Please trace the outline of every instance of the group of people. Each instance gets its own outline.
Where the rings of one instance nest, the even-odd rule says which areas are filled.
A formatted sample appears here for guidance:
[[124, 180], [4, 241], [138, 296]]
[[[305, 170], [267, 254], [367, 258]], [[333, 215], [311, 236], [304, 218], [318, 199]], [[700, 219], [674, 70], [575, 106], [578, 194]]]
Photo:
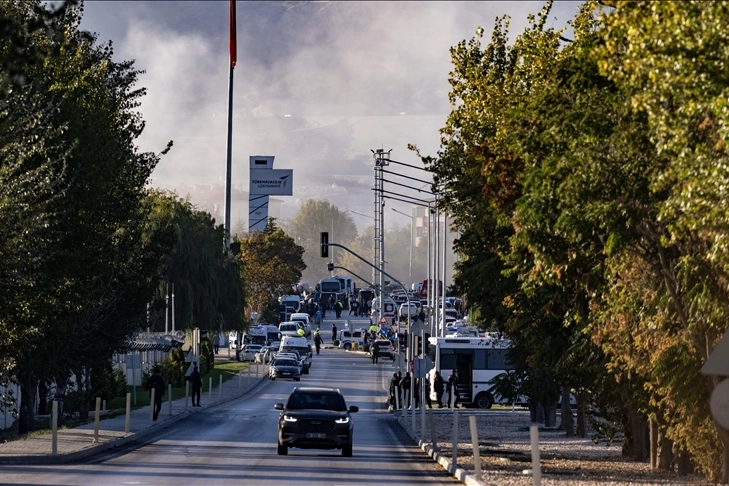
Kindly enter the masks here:
[[[454, 369], [445, 381], [439, 371], [435, 370], [432, 388], [427, 374], [425, 378], [426, 391], [425, 395], [426, 403], [428, 408], [433, 408], [433, 405], [430, 392], [434, 392], [438, 408], [442, 408], [452, 406], [459, 409], [459, 403], [460, 395], [458, 389], [459, 378], [458, 377], [458, 370]], [[389, 403], [392, 408], [410, 408], [412, 398], [415, 404], [415, 408], [419, 407], [419, 403], [420, 378], [413, 379], [407, 371], [403, 377], [400, 372], [395, 372], [390, 380], [389, 393]], [[443, 404], [443, 397], [447, 391], [447, 401]]]
[[[151, 374], [147, 380], [146, 387], [151, 393], [154, 389], [153, 416], [153, 420], [157, 421], [161, 410], [162, 402], [165, 392], [165, 382], [161, 374], [160, 366], [154, 366]], [[197, 407], [201, 406], [200, 401], [203, 382], [201, 374], [198, 368], [197, 364], [193, 364], [193, 370], [189, 378], [192, 392], [192, 406]]]

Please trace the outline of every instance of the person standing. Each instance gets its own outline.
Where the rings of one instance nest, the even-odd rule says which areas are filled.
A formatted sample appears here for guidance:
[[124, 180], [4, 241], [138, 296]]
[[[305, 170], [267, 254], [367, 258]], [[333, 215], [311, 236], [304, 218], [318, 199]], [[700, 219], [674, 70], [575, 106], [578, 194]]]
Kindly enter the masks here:
[[457, 369], [454, 369], [451, 374], [448, 378], [448, 404], [454, 408], [458, 408], [459, 393], [458, 388], [458, 373]]
[[161, 410], [162, 398], [164, 394], [165, 384], [160, 372], [160, 368], [157, 366], [153, 366], [153, 374], [148, 379], [146, 385], [151, 394], [154, 389], [154, 403], [152, 404], [153, 410], [153, 420], [156, 421]]
[[433, 385], [433, 389], [436, 394], [436, 400], [438, 404], [438, 408], [443, 408], [442, 400], [444, 389], [443, 391], [444, 382], [442, 377], [439, 372], [440, 371], [435, 371], [434, 376]]
[[220, 341], [220, 336], [216, 333], [213, 338], [213, 341], [214, 353], [217, 354], [219, 353]]
[[337, 337], [337, 329], [336, 324], [333, 324], [332, 327], [332, 342], [333, 344]]
[[430, 394], [431, 392], [430, 380], [428, 375], [426, 372], [425, 379], [425, 383], [424, 381], [425, 386], [424, 391], [425, 389], [425, 398], [427, 406], [432, 409], [432, 402]]
[[316, 351], [317, 356], [320, 352], [321, 345], [323, 341], [320, 334], [319, 330], [317, 329], [314, 334], [314, 340]]
[[394, 372], [390, 382], [389, 390], [390, 398], [390, 404], [393, 409], [397, 408], [399, 398], [396, 399], [397, 390], [399, 387], [399, 383], [400, 379], [397, 372]]
[[373, 365], [378, 363], [378, 359], [379, 355], [378, 350], [378, 346], [374, 340], [370, 348], [372, 361]]
[[198, 369], [197, 363], [193, 365], [193, 370], [190, 376], [190, 380], [192, 391], [192, 406], [195, 407], [195, 406], [200, 407], [200, 403], [202, 386], [202, 377]]
[[400, 383], [400, 387], [403, 393], [403, 408], [409, 408], [411, 404], [411, 388], [412, 382], [411, 377], [409, 372], [406, 372], [405, 376], [401, 379]]

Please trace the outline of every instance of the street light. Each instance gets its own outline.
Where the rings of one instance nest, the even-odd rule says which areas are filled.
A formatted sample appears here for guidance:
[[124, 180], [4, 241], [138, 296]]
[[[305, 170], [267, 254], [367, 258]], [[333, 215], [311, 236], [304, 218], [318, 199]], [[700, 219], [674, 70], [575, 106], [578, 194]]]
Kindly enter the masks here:
[[[409, 216], [411, 219], [411, 238], [410, 243], [409, 266], [409, 285], [413, 284], [412, 273], [412, 268], [413, 246], [413, 240], [414, 222], [414, 218], [411, 211], [411, 213]], [[403, 215], [408, 216], [407, 214], [394, 208], [390, 208], [395, 212]]]

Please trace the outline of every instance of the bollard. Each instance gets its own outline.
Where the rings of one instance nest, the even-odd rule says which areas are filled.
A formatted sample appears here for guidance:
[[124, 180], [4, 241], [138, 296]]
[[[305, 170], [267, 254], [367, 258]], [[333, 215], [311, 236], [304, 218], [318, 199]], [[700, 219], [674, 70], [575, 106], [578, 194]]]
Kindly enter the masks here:
[[102, 403], [102, 411], [105, 412], [106, 412], [106, 400], [103, 400]]
[[219, 377], [219, 400], [222, 400], [222, 392], [223, 378], [222, 373]]
[[154, 410], [155, 404], [154, 406], [155, 396], [155, 388], [152, 388], [150, 392], [150, 421], [154, 421]]
[[52, 406], [52, 455], [57, 455], [58, 453], [58, 401], [53, 399]]
[[127, 393], [126, 398], [125, 424], [125, 432], [127, 435], [130, 431], [130, 424], [131, 402], [131, 393]]
[[250, 388], [252, 380], [251, 373], [252, 373], [252, 369], [249, 362], [248, 366], [247, 364], [247, 369], [248, 373], [247, 375], [248, 377], [247, 388]]
[[189, 388], [190, 385], [189, 380], [187, 383], [186, 381], [185, 392], [185, 411], [189, 410], [188, 409]]
[[433, 416], [432, 409], [427, 409], [428, 415], [432, 447], [434, 451], [438, 451], [437, 440], [435, 429], [435, 425]]
[[415, 408], [414, 385], [414, 379], [412, 379], [411, 389], [408, 392], [409, 401], [411, 414], [411, 429], [414, 435], [416, 435], [415, 422], [415, 412], [416, 406]]
[[480, 481], [481, 479], [481, 471], [480, 450], [478, 440], [478, 436], [476, 420], [475, 416], [471, 415], [469, 418], [469, 422], [471, 437], [473, 451], [473, 455], [475, 475], [476, 479]]
[[172, 402], [172, 385], [170, 384], [168, 384], [168, 394], [169, 412], [169, 416], [172, 416], [172, 409], [173, 411]]
[[422, 442], [425, 442], [425, 416], [426, 402], [426, 392], [423, 381], [421, 378], [420, 395], [421, 417], [420, 431], [420, 435]]
[[93, 443], [96, 444], [98, 443], [98, 439], [99, 427], [100, 417], [101, 397], [96, 397], [94, 427]]
[[208, 402], [211, 403], [212, 403], [212, 377], [209, 377], [209, 398]]
[[256, 363], [256, 379], [260, 378], [259, 377], [259, 363]]
[[238, 383], [239, 390], [241, 387], [242, 375], [242, 371], [241, 369], [238, 373], [239, 378]]
[[540, 456], [539, 443], [539, 438], [538, 425], [531, 425], [530, 428], [530, 434], [532, 454], [532, 468], [533, 486], [540, 486], [541, 482]]
[[458, 412], [457, 408], [453, 408], [453, 440], [452, 461], [453, 465], [457, 465], [458, 443]]

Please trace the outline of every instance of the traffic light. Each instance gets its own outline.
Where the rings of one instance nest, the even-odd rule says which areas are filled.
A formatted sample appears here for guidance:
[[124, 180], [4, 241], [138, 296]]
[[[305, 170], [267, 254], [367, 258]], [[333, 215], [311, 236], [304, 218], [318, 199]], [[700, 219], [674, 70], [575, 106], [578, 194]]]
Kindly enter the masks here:
[[329, 264], [328, 262], [327, 268], [329, 272], [332, 272], [334, 269], [334, 264], [330, 262]]
[[328, 258], [329, 254], [328, 249], [328, 232], [321, 232], [321, 257], [324, 258]]

